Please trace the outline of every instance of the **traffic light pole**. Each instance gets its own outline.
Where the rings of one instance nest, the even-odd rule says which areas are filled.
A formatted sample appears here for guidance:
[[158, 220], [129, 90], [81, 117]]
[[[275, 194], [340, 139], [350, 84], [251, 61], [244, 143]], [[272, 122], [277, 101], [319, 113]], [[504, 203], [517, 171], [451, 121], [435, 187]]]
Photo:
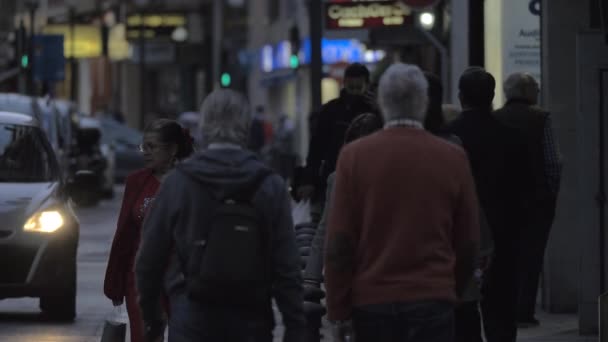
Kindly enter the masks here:
[[213, 67], [211, 76], [213, 80], [213, 90], [217, 89], [220, 85], [220, 78], [222, 67], [221, 54], [222, 50], [223, 30], [223, 4], [224, 0], [214, 0], [212, 5], [213, 17], [213, 34], [212, 63]]
[[76, 102], [77, 90], [77, 76], [78, 78], [77, 64], [75, 56], [75, 25], [76, 15], [75, 10], [72, 5], [69, 9], [69, 16], [70, 42], [70, 97], [72, 101]]
[[34, 82], [34, 75], [33, 71], [34, 63], [34, 44], [35, 22], [35, 13], [38, 6], [35, 2], [27, 2], [30, 18], [30, 31], [28, 48], [27, 49], [29, 62], [27, 68], [27, 94], [31, 95], [35, 95]]
[[144, 26], [145, 18], [145, 11], [141, 11], [140, 15], [142, 19], [140, 24], [139, 35], [139, 53], [140, 51], [139, 58], [140, 90], [140, 128], [143, 130], [146, 123], [146, 115], [147, 111], [146, 94], [145, 95], [146, 87], [146, 51], [145, 24]]
[[322, 45], [323, 28], [322, 27], [322, 0], [309, 0], [310, 37], [311, 39], [311, 62], [310, 66], [311, 78], [311, 111], [315, 112], [319, 110], [322, 104], [321, 95], [322, 67], [323, 68], [321, 51]]

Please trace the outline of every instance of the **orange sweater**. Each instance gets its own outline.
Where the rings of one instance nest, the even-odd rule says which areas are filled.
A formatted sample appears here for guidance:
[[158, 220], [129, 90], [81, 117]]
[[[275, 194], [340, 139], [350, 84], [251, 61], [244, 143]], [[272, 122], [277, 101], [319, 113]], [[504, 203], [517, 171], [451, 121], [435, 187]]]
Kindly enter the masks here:
[[[456, 252], [465, 246], [479, 243], [478, 209], [474, 183], [465, 152], [460, 148], [419, 129], [404, 127], [387, 129], [344, 147], [338, 162], [334, 195], [327, 230], [327, 251], [325, 272], [329, 320], [349, 319], [353, 308], [361, 305], [428, 300], [456, 301], [454, 268], [458, 256]], [[338, 260], [351, 260], [353, 264], [352, 273], [335, 266]], [[341, 240], [352, 240], [355, 248], [345, 248]]]

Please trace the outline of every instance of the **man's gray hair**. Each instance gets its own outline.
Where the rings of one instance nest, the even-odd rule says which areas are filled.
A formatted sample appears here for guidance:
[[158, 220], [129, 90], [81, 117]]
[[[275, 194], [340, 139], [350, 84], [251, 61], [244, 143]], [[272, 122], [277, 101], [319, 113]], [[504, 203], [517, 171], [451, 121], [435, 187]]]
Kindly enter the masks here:
[[396, 63], [389, 67], [380, 79], [378, 89], [378, 96], [379, 104], [386, 122], [393, 120], [404, 119], [410, 119], [423, 122], [425, 117], [428, 103], [428, 83], [426, 77], [418, 66], [401, 63]]
[[510, 75], [505, 81], [503, 85], [505, 94], [507, 100], [528, 100], [533, 98], [537, 96], [538, 88], [539, 87], [538, 83], [533, 76], [527, 73], [518, 72]]
[[222, 89], [214, 91], [208, 95], [202, 104], [200, 111], [201, 115], [200, 126], [205, 144], [216, 143], [228, 143], [237, 144], [241, 146], [246, 146], [248, 140], [251, 121], [251, 115], [248, 102], [244, 96], [233, 90]]

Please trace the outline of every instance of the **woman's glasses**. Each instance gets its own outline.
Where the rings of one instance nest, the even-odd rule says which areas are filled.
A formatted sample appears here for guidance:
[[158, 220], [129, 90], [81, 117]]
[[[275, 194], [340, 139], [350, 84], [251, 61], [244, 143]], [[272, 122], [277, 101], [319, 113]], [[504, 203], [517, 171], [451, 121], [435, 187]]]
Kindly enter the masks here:
[[153, 152], [157, 151], [161, 148], [167, 146], [167, 144], [158, 144], [146, 143], [144, 144], [140, 144], [138, 147], [139, 151], [143, 153], [144, 152], [148, 151]]

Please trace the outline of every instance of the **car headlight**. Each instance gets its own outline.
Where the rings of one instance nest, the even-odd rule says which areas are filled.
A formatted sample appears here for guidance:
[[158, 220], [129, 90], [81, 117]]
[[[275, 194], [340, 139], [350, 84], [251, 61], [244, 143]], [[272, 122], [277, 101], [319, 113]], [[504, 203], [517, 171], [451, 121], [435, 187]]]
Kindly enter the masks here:
[[45, 210], [47, 211], [42, 211], [35, 214], [27, 220], [24, 226], [24, 230], [27, 231], [48, 233], [52, 233], [60, 229], [64, 224], [64, 219], [60, 212], [55, 210]]

